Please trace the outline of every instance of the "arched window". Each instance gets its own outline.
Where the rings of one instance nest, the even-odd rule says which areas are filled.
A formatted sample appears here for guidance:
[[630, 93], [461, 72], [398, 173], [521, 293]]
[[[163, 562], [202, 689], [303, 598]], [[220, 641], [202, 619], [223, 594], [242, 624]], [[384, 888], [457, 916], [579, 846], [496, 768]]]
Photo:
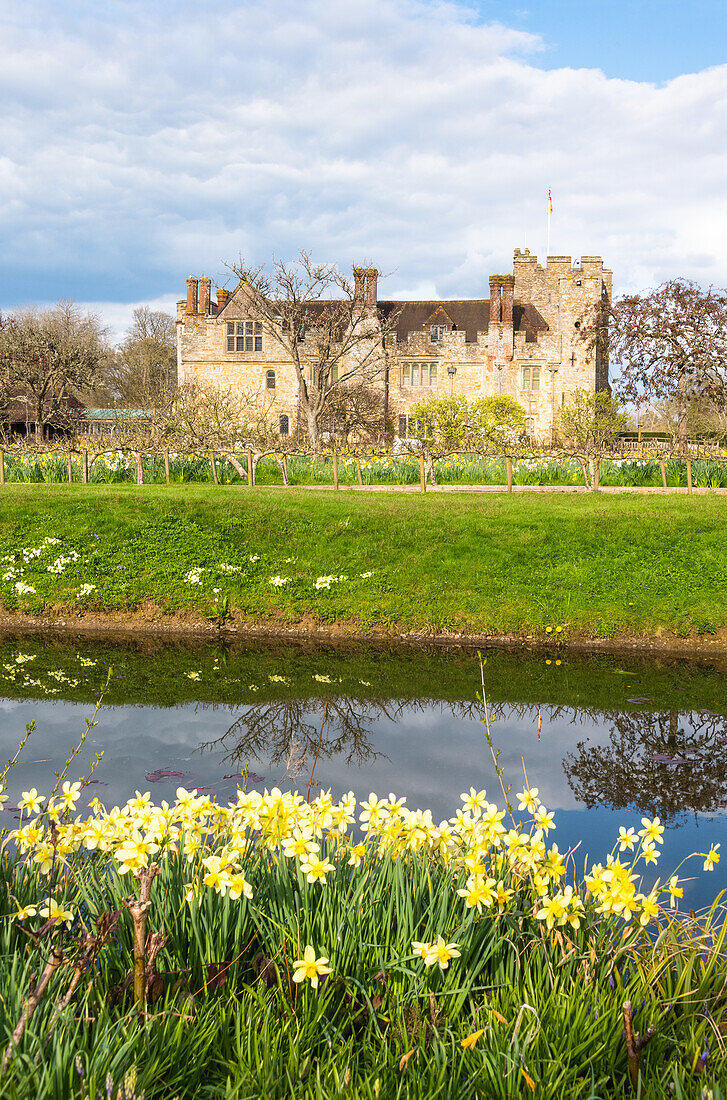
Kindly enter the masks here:
[[289, 417], [284, 414], [280, 416], [279, 423], [279, 434], [282, 436], [289, 436]]
[[276, 385], [276, 379], [274, 370], [268, 370], [266, 374], [266, 387], [269, 389], [275, 389]]

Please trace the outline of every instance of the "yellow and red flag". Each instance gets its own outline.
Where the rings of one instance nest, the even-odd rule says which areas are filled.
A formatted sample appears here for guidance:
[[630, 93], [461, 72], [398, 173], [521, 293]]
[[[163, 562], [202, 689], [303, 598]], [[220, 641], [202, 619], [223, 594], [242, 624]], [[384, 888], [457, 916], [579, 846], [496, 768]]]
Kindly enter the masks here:
[[552, 201], [551, 190], [549, 187], [548, 196], [549, 212], [551, 215], [553, 210]]

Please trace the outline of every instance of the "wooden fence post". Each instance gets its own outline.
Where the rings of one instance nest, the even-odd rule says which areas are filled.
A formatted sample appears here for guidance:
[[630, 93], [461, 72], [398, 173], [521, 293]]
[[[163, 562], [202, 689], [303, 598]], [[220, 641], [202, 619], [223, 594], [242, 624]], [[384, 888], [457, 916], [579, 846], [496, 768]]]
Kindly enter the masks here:
[[363, 487], [362, 472], [360, 458], [356, 454], [355, 459], [357, 474], [357, 478], [359, 487], [362, 488]]
[[687, 458], [686, 460], [687, 482], [688, 492], [691, 493], [693, 492], [692, 474], [692, 462], [691, 458]]
[[507, 484], [507, 492], [512, 494], [513, 488], [513, 465], [511, 456], [506, 456]]
[[5, 485], [5, 453], [4, 449], [0, 448], [0, 485]]
[[665, 490], [667, 487], [667, 478], [666, 473], [665, 462], [663, 456], [659, 458], [660, 463], [662, 482], [662, 486]]
[[170, 484], [170, 467], [169, 454], [168, 450], [164, 450], [163, 454], [165, 471], [166, 484]]
[[210, 458], [212, 471], [213, 481], [215, 485], [219, 485], [218, 475], [216, 465], [215, 456], [214, 452], [210, 452]]
[[332, 454], [333, 469], [334, 487], [335, 490], [338, 490], [339, 486], [337, 452], [334, 446]]
[[421, 492], [424, 493], [426, 492], [426, 473], [425, 458], [423, 452], [420, 456], [420, 480]]
[[252, 488], [254, 483], [253, 478], [252, 451], [252, 449], [248, 447], [247, 452], [247, 479], [248, 487]]

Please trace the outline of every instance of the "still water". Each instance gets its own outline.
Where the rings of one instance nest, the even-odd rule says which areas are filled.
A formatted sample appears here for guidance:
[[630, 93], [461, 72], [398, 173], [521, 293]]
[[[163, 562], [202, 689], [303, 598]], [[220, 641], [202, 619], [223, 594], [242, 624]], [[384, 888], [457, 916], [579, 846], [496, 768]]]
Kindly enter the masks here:
[[85, 794], [112, 806], [138, 790], [172, 801], [178, 785], [207, 790], [223, 801], [234, 796], [242, 768], [248, 767], [248, 786], [356, 792], [406, 795], [408, 807], [429, 807], [437, 821], [454, 815], [462, 790], [486, 788], [491, 800], [503, 802], [482, 723], [483, 708], [477, 697], [484, 676], [493, 739], [513, 792], [523, 789], [524, 772], [556, 819], [556, 831], [548, 836], [562, 851], [578, 846], [576, 856], [606, 857], [622, 824], [640, 826], [641, 816], [658, 814], [668, 831], [658, 872], [663, 878], [687, 854], [721, 841], [725, 851], [718, 871], [706, 876], [699, 860], [690, 865], [695, 879], [685, 886], [684, 905], [698, 909], [727, 884], [727, 679], [720, 665], [613, 657], [575, 658], [558, 651], [530, 656], [488, 651], [482, 672], [477, 654], [469, 650], [312, 647], [292, 644], [256, 645], [109, 644], [6, 637], [0, 641], [0, 755], [11, 757], [28, 723], [36, 727], [9, 778], [9, 800], [0, 821], [8, 829], [15, 824], [17, 798], [32, 785], [46, 793], [84, 729], [109, 677], [98, 719], [68, 774], [73, 780], [84, 773], [95, 752], [104, 752]]

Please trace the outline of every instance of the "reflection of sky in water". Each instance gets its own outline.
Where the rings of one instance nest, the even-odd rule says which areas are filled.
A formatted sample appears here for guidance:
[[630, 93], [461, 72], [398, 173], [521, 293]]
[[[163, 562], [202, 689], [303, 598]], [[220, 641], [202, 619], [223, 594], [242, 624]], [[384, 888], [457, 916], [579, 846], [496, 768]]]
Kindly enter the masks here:
[[[462, 790], [485, 787], [491, 800], [503, 803], [490, 754], [478, 717], [456, 714], [445, 703], [405, 705], [393, 721], [379, 714], [367, 723], [375, 758], [347, 765], [344, 752], [317, 761], [313, 790], [330, 786], [337, 795], [351, 788], [361, 798], [370, 792], [406, 794], [408, 807], [430, 807], [436, 820], [454, 815]], [[106, 750], [96, 774], [99, 784], [88, 788], [88, 797], [98, 796], [107, 806], [124, 801], [135, 789], [150, 790], [155, 800], [172, 799], [177, 785], [209, 787], [224, 801], [234, 793], [235, 781], [221, 778], [241, 766], [224, 759], [236, 742], [202, 751], [202, 744], [216, 741], [247, 708], [186, 704], [172, 709], [147, 706], [104, 707], [80, 755], [68, 772], [75, 780], [96, 750]], [[640, 813], [633, 810], [586, 809], [570, 789], [563, 770], [563, 757], [586, 737], [593, 744], [606, 744], [610, 728], [603, 720], [562, 708], [552, 715], [544, 707], [541, 741], [537, 739], [537, 708], [503, 706], [493, 726], [493, 736], [501, 751], [500, 762], [515, 791], [522, 789], [524, 757], [530, 783], [538, 787], [542, 801], [556, 813], [557, 829], [548, 836], [563, 850], [581, 841], [580, 853], [604, 858], [621, 824], [639, 824]], [[79, 703], [1, 700], [0, 753], [5, 760], [13, 754], [26, 723], [35, 720], [37, 728], [9, 779], [10, 804], [14, 804], [23, 790], [35, 785], [43, 794], [50, 789], [54, 770], [62, 768], [69, 748], [78, 739], [93, 708]], [[696, 907], [707, 903], [727, 881], [727, 815], [686, 814], [667, 831], [662, 876], [693, 849], [707, 850], [711, 843], [722, 840], [724, 851], [722, 867], [710, 876], [701, 873], [701, 862], [692, 864], [698, 880], [685, 888], [685, 902]], [[285, 780], [285, 764], [270, 765], [269, 755], [241, 756], [264, 781], [256, 786], [284, 785], [306, 791], [314, 752], [294, 779]], [[159, 768], [185, 772], [185, 779], [167, 779], [153, 785], [144, 777]], [[309, 713], [306, 718], [318, 728], [320, 714]], [[4, 813], [6, 827], [14, 824], [11, 813]]]

